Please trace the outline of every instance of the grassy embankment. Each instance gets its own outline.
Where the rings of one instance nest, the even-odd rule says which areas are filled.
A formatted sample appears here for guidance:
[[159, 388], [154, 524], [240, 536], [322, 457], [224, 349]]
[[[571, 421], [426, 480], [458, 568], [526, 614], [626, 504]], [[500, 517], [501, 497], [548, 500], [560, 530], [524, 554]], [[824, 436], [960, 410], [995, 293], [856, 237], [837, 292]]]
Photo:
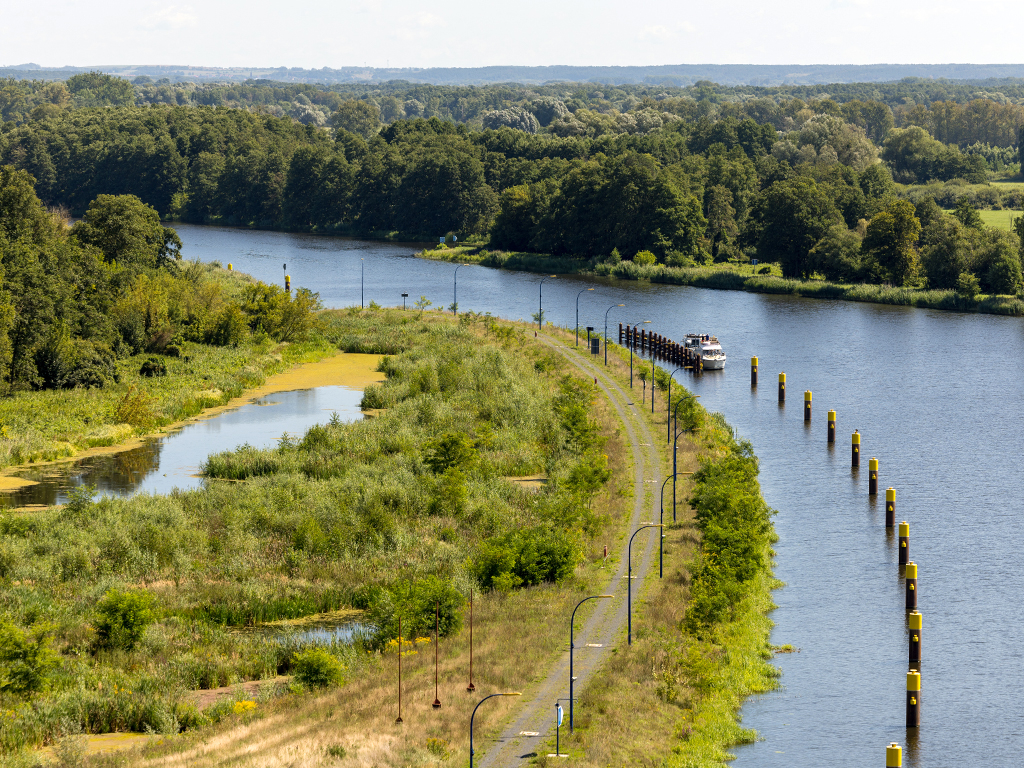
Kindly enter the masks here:
[[[583, 506], [570, 487], [601, 464], [592, 450], [573, 451], [564, 438], [586, 425], [563, 384], [564, 362], [520, 337], [515, 325], [454, 322], [440, 314], [331, 312], [332, 338], [351, 352], [398, 347], [412, 350], [388, 362], [389, 382], [369, 397], [388, 407], [377, 420], [310, 431], [303, 443], [276, 451], [239, 451], [210, 462], [214, 474], [248, 477], [245, 483], [216, 484], [208, 490], [121, 502], [87, 502], [33, 515], [7, 514], [2, 519], [6, 593], [3, 618], [53, 641], [62, 654], [43, 691], [23, 699], [4, 696], [1, 734], [7, 750], [81, 729], [88, 732], [146, 728], [183, 734], [143, 751], [160, 764], [201, 765], [240, 759], [254, 765], [321, 763], [403, 765], [463, 760], [466, 722], [473, 700], [465, 695], [468, 637], [464, 629], [442, 638], [442, 712], [430, 712], [429, 643], [405, 659], [406, 724], [396, 731], [388, 702], [394, 690], [394, 650], [368, 654], [335, 646], [350, 682], [336, 693], [272, 697], [294, 660], [295, 646], [230, 631], [230, 625], [297, 615], [354, 603], [369, 604], [378, 621], [389, 619], [387, 595], [400, 595], [401, 583], [443, 574], [459, 587], [488, 579], [496, 588], [475, 601], [476, 682], [480, 691], [524, 687], [562, 649], [564, 616], [578, 595], [607, 579], [600, 546], [624, 533], [617, 512], [630, 492], [628, 460], [618, 427], [601, 400], [594, 410], [612, 480]], [[578, 531], [583, 563], [564, 581], [506, 592], [521, 567], [480, 569], [479, 564], [500, 561], [503, 553], [486, 548], [498, 538], [514, 549], [517, 531], [528, 531], [533, 524]], [[94, 602], [113, 586], [149, 593], [156, 599], [156, 619], [133, 650], [101, 647], [96, 643]], [[467, 471], [463, 513], [436, 508], [454, 495], [448, 479], [424, 470], [424, 446], [453, 420], [487, 440], [477, 448], [480, 462]], [[190, 691], [247, 679], [265, 679], [256, 696], [251, 688], [200, 714]], [[549, 481], [538, 495], [501, 480], [500, 474], [544, 470]], [[493, 732], [510, 706], [504, 699], [477, 718], [480, 737]], [[552, 444], [531, 417], [560, 412]], [[679, 530], [680, 549], [668, 561], [678, 573], [694, 532]], [[96, 765], [135, 763], [142, 754], [92, 758]], [[402, 472], [420, 465], [411, 489], [401, 488]], [[710, 737], [721, 749], [737, 736], [723, 730]], [[432, 615], [422, 607], [406, 619], [429, 625]], [[516, 433], [532, 435], [523, 452], [514, 450]], [[25, 753], [9, 760], [30, 766], [36, 760]], [[627, 366], [613, 355], [612, 363], [623, 376]], [[464, 407], [482, 396], [482, 411]], [[495, 361], [507, 374], [493, 379]], [[233, 699], [258, 699], [255, 707]], [[727, 710], [739, 700], [731, 691]]]
[[[543, 254], [494, 252], [472, 248], [459, 248], [443, 250], [428, 249], [417, 254], [420, 258], [477, 264], [484, 266], [542, 273], [584, 274], [722, 290], [733, 290], [821, 299], [854, 301], [955, 311], [1024, 316], [1024, 300], [1015, 296], [980, 294], [973, 299], [951, 290], [935, 290], [867, 284], [839, 284], [821, 280], [783, 279], [777, 265], [736, 265], [722, 264], [709, 267], [681, 268], [661, 265], [641, 266], [625, 261], [613, 267], [574, 259]], [[759, 272], [765, 268], [770, 269], [770, 274], [751, 274], [755, 269]]]
[[[0, 399], [0, 468], [33, 462], [66, 459], [88, 449], [118, 445], [199, 414], [203, 410], [223, 405], [244, 392], [262, 384], [266, 378], [295, 364], [320, 359], [336, 351], [336, 346], [318, 332], [302, 343], [278, 344], [267, 337], [249, 337], [237, 346], [220, 347], [184, 342], [179, 345], [180, 356], [156, 355], [166, 367], [167, 375], [150, 377], [140, 375], [142, 364], [155, 355], [141, 354], [116, 361], [119, 381], [101, 388], [30, 391], [20, 391]], [[202, 265], [205, 282], [220, 290], [227, 299], [237, 298], [251, 277], [210, 265]]]
[[[464, 733], [465, 682], [467, 633], [461, 626], [465, 594], [484, 585], [494, 590], [476, 601], [477, 686], [524, 686], [562, 643], [559, 617], [578, 589], [586, 588], [605, 568], [597, 553], [618, 528], [618, 506], [632, 487], [607, 477], [628, 477], [625, 450], [602, 403], [590, 419], [591, 383], [566, 375], [570, 367], [543, 347], [525, 344], [521, 327], [467, 316], [457, 321], [439, 313], [357, 311], [326, 313], [322, 335], [349, 352], [400, 352], [382, 361], [387, 383], [367, 389], [367, 405], [384, 408], [375, 419], [315, 428], [301, 442], [266, 451], [244, 449], [212, 457], [207, 468], [210, 475], [243, 482], [216, 482], [201, 490], [123, 500], [78, 498], [61, 508], [0, 515], [0, 661], [5, 677], [16, 667], [35, 671], [0, 693], [0, 747], [9, 762], [34, 763], [22, 750], [70, 734], [128, 730], [186, 734], [156, 749], [174, 752], [204, 743], [220, 721], [228, 742], [262, 717], [258, 730], [293, 715], [346, 701], [363, 710], [352, 738], [383, 763], [429, 762]], [[366, 652], [337, 645], [331, 650], [351, 681], [339, 697], [318, 697], [310, 692], [269, 703], [280, 676], [295, 671], [297, 645], [235, 628], [344, 608], [366, 608], [381, 632], [365, 641]], [[379, 706], [393, 690], [393, 650], [386, 642], [401, 611], [407, 638], [429, 637], [435, 598], [441, 600], [444, 653], [456, 678], [444, 699], [460, 701], [443, 712], [447, 728], [407, 713], [409, 741], [393, 744], [368, 738], [374, 718], [394, 719]], [[118, 589], [143, 597], [152, 618], [134, 643], [106, 631], [98, 603]], [[256, 707], [226, 702], [200, 713], [194, 692], [248, 680], [265, 680]], [[425, 642], [408, 661], [408, 697], [427, 684]], [[537, 474], [548, 480], [537, 493], [505, 477]], [[341, 742], [320, 743], [319, 736], [307, 744], [320, 760]], [[483, 734], [505, 711], [498, 705], [479, 721]]]

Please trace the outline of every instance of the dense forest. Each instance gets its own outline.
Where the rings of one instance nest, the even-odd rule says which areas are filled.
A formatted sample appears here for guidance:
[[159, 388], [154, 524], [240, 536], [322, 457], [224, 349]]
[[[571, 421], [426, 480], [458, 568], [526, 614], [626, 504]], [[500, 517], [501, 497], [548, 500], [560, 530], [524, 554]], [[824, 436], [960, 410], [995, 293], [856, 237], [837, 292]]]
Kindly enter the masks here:
[[201, 265], [181, 261], [181, 242], [173, 230], [162, 225], [156, 211], [133, 195], [99, 195], [88, 204], [82, 219], [70, 228], [62, 215], [46, 209], [35, 194], [30, 174], [8, 167], [0, 168], [0, 371], [0, 394], [22, 389], [58, 389], [101, 386], [118, 381], [116, 361], [138, 355], [157, 354], [142, 361], [144, 375], [161, 375], [164, 366], [159, 356], [179, 356], [188, 343], [232, 345], [255, 333], [282, 340], [295, 340], [310, 328], [317, 297], [300, 289], [294, 296], [275, 286], [251, 282], [232, 291], [209, 279]]
[[[0, 128], [0, 163], [31, 173], [40, 200], [80, 216], [98, 195], [133, 195], [165, 217], [194, 222], [429, 238], [450, 233], [489, 239], [490, 248], [548, 253], [604, 263], [638, 256], [676, 266], [755, 259], [780, 263], [785, 275], [1015, 294], [1020, 284], [1019, 237], [984, 228], [975, 208], [1023, 208], [1024, 186], [988, 186], [989, 176], [1018, 174], [1024, 101], [1012, 83], [997, 95], [950, 82], [836, 85], [828, 97], [798, 98], [801, 87], [725, 88], [706, 83], [682, 90], [629, 86], [596, 89], [593, 85], [448, 87], [401, 84], [321, 87], [263, 82], [202, 86], [128, 81], [94, 73], [74, 76], [65, 83], [9, 82], [0, 89], [5, 121]], [[905, 93], [946, 101], [886, 103]]]

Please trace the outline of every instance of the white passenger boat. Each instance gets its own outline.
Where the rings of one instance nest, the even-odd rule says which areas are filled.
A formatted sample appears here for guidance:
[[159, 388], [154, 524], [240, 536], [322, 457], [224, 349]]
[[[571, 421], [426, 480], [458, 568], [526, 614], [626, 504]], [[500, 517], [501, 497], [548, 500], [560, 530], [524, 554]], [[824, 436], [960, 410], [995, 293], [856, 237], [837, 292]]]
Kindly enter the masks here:
[[726, 361], [726, 355], [717, 337], [706, 334], [686, 334], [685, 346], [701, 356], [704, 370], [717, 370], [724, 369]]

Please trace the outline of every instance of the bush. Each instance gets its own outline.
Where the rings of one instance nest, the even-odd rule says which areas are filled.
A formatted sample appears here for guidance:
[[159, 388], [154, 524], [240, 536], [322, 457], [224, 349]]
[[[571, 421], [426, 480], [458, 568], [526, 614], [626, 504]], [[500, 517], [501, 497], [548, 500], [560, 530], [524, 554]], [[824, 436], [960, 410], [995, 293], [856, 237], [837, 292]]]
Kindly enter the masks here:
[[578, 540], [563, 531], [535, 528], [522, 531], [515, 531], [487, 542], [477, 560], [476, 574], [483, 588], [504, 591], [522, 585], [534, 585], [546, 582], [559, 582], [570, 576], [575, 568], [582, 560], [582, 551]]
[[657, 263], [657, 259], [654, 253], [648, 250], [644, 250], [639, 252], [634, 256], [633, 261], [636, 264], [640, 266], [652, 266]]
[[58, 663], [58, 656], [50, 646], [51, 629], [44, 625], [37, 625], [26, 631], [12, 624], [5, 622], [0, 624], [0, 692], [6, 693], [23, 694], [39, 691], [45, 687], [49, 673]]
[[110, 590], [97, 605], [99, 615], [95, 624], [99, 644], [105, 647], [131, 651], [138, 645], [146, 628], [152, 623], [155, 617], [151, 608], [153, 600], [151, 595], [145, 593]]
[[343, 685], [345, 681], [344, 677], [345, 667], [337, 658], [323, 648], [311, 648], [294, 655], [293, 662], [293, 669], [296, 680], [308, 688], [316, 689]]
[[154, 377], [167, 375], [166, 365], [160, 359], [153, 357], [149, 357], [142, 365], [139, 372], [142, 377]]
[[402, 581], [393, 585], [388, 589], [380, 588], [370, 597], [367, 615], [368, 622], [377, 629], [370, 642], [373, 647], [381, 647], [389, 640], [398, 637], [398, 621], [401, 616], [403, 638], [414, 638], [432, 635], [435, 627], [435, 605], [438, 609], [440, 637], [447, 637], [458, 632], [462, 626], [461, 609], [465, 598], [452, 583], [435, 576], [430, 576], [415, 582]]

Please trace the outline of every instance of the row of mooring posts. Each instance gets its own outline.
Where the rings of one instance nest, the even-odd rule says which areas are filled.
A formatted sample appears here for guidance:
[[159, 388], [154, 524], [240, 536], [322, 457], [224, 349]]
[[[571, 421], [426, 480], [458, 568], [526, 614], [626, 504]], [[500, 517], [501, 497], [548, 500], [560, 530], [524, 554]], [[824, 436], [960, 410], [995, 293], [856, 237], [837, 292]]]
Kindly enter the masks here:
[[699, 373], [703, 371], [703, 357], [693, 349], [652, 331], [648, 331], [620, 323], [618, 329], [618, 344], [627, 348], [632, 348], [637, 354], [648, 354], [652, 360], [660, 360]]
[[[918, 567], [910, 558], [909, 547], [910, 543], [909, 522], [901, 521], [898, 527], [898, 564], [904, 578], [909, 643], [908, 662], [911, 668], [906, 675], [906, 728], [919, 728], [921, 720], [921, 675], [919, 667], [922, 659], [922, 639], [923, 617], [918, 610]], [[890, 486], [885, 493], [885, 527], [890, 533], [896, 525], [896, 490]], [[878, 495], [879, 462], [876, 457], [870, 457], [868, 467], [868, 493], [871, 497]], [[902, 747], [894, 742], [886, 747], [886, 768], [900, 768], [902, 764]], [[852, 433], [851, 446], [851, 469], [856, 470], [860, 468], [861, 434], [856, 430]], [[837, 414], [835, 410], [829, 410], [827, 420], [827, 444], [835, 444]], [[804, 394], [804, 423], [810, 423], [812, 418], [812, 392], [808, 389]], [[783, 371], [778, 377], [778, 403], [784, 406], [786, 398], [786, 375]], [[755, 355], [751, 360], [751, 388], [757, 388], [759, 360]]]

